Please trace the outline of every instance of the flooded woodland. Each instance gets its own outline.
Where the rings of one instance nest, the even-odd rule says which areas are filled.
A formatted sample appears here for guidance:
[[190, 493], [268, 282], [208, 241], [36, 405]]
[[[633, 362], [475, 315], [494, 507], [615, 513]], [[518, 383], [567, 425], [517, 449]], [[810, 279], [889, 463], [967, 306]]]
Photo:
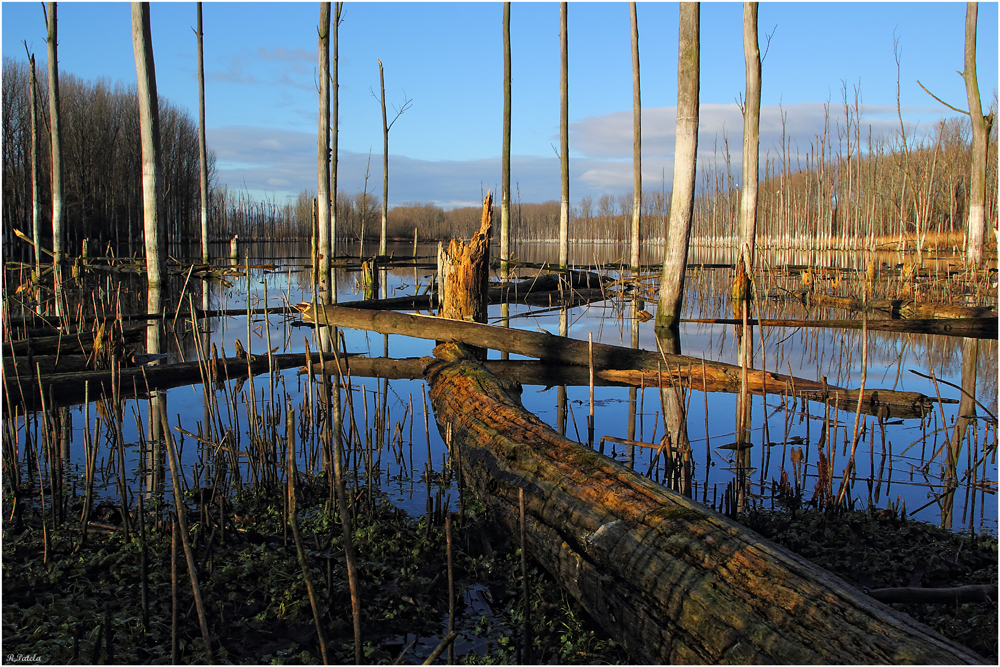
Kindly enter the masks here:
[[[487, 189], [481, 206], [389, 205], [389, 130], [413, 100], [387, 111], [382, 59], [378, 59], [383, 148], [381, 197], [370, 160], [358, 193], [338, 188], [337, 36], [343, 3], [320, 3], [316, 187], [281, 205], [218, 182], [205, 137], [204, 71], [199, 71], [199, 122], [156, 95], [149, 3], [131, 3], [137, 87], [66, 77], [59, 93], [55, 2], [44, 7], [49, 76], [40, 81], [26, 40], [27, 61], [3, 61], [3, 662], [11, 664], [624, 663], [997, 664], [997, 442], [996, 93], [984, 117], [975, 70], [977, 3], [966, 7], [965, 79], [969, 111], [920, 131], [904, 122], [897, 91], [898, 132], [864, 129], [860, 88], [842, 84], [843, 112], [799, 148], [780, 113], [780, 145], [760, 149], [761, 60], [755, 2], [742, 7], [746, 88], [741, 166], [733, 164], [726, 134], [699, 157], [699, 3], [680, 3], [673, 183], [642, 187], [637, 12], [630, 3], [633, 86], [633, 192], [570, 204], [566, 3], [560, 4], [560, 201], [532, 203], [511, 186], [510, 3], [504, 3], [504, 136], [498, 204]], [[201, 8], [197, 3], [198, 63], [203, 70]]]
[[[294, 634], [240, 655], [216, 625], [212, 630], [231, 660], [320, 659], [308, 619], [310, 599], [341, 599], [340, 634], [350, 636], [350, 592], [334, 581], [347, 571], [345, 547], [337, 542], [333, 441], [337, 446], [356, 531], [376, 529], [375, 514], [412, 517], [412, 526], [391, 531], [443, 549], [443, 524], [486, 521], [449, 448], [449, 426], [437, 420], [423, 373], [436, 341], [347, 327], [314, 327], [302, 311], [316, 297], [309, 244], [240, 244], [237, 258], [212, 264], [174, 264], [161, 317], [146, 317], [146, 289], [133, 260], [106, 257], [81, 260], [66, 285], [70, 335], [51, 329], [59, 320], [33, 316], [26, 274], [8, 271], [5, 316], [4, 520], [6, 535], [39, 530], [41, 551], [29, 556], [39, 564], [73, 558], [87, 541], [116, 539], [170, 552], [174, 491], [185, 508], [193, 558], [208, 590], [233, 567], [225, 554], [241, 545], [290, 553], [288, 586], [299, 586], [294, 600], [279, 601], [278, 625], [299, 614]], [[952, 253], [930, 254], [917, 271], [903, 252], [769, 251], [754, 285], [753, 313], [746, 325], [732, 314], [733, 250], [692, 247], [682, 323], [671, 338], [657, 333], [646, 310], [655, 308], [658, 258], [650, 247], [651, 268], [632, 278], [615, 243], [572, 245], [571, 264], [592, 281], [490, 303], [488, 324], [600, 344], [664, 353], [662, 370], [620, 382], [592, 367], [529, 360], [522, 355], [488, 351], [484, 361], [519, 383], [522, 406], [557, 432], [654, 482], [732, 518], [759, 512], [860, 511], [874, 520], [925, 522], [969, 539], [996, 534], [997, 353], [996, 320], [985, 328], [927, 333], [879, 328], [908, 321], [891, 312], [895, 296], [915, 293], [934, 303], [990, 304], [996, 301], [995, 272], [970, 281]], [[363, 558], [355, 576], [405, 608], [388, 613], [386, 633], [368, 629], [366, 661], [395, 658], [387, 648], [427, 657], [448, 628], [443, 561], [412, 548], [410, 568], [431, 568], [422, 580], [434, 603], [398, 592], [406, 565], [393, 578]], [[520, 657], [517, 630], [506, 647], [489, 638], [518, 605], [516, 589], [503, 607], [475, 577], [491, 549], [464, 534], [464, 590], [456, 593], [458, 622], [468, 624], [451, 649], [464, 656]], [[377, 298], [405, 313], [437, 313], [437, 245], [394, 243], [377, 274]], [[767, 371], [763, 384], [744, 392], [711, 386], [665, 355], [683, 355], [689, 366], [718, 361], [739, 370], [740, 341], [750, 341], [749, 371]], [[341, 305], [365, 302], [365, 273], [354, 246], [345, 246], [334, 260], [334, 293], [319, 297]], [[114, 626], [106, 603], [66, 630], [65, 658], [100, 654], [99, 635]], [[521, 244], [510, 280], [523, 287], [554, 275], [555, 244]], [[405, 614], [432, 606], [440, 616], [435, 631], [408, 629]], [[293, 485], [307, 507], [298, 519], [311, 539], [289, 535]], [[197, 661], [205, 648], [195, 624], [175, 651]], [[294, 560], [296, 546], [313, 562], [310, 588]], [[338, 374], [320, 370], [322, 356], [343, 362]], [[135, 627], [114, 630], [126, 646], [137, 641]], [[794, 382], [838, 388], [810, 396]], [[479, 530], [504, 543], [503, 530], [489, 525]], [[857, 308], [858, 293], [885, 310]], [[150, 570], [146, 605], [153, 606], [155, 574]], [[601, 659], [627, 659], [604, 645]], [[857, 401], [859, 387], [883, 399]], [[222, 602], [214, 622], [227, 622], [227, 605]], [[263, 606], [243, 600], [264, 619]]]

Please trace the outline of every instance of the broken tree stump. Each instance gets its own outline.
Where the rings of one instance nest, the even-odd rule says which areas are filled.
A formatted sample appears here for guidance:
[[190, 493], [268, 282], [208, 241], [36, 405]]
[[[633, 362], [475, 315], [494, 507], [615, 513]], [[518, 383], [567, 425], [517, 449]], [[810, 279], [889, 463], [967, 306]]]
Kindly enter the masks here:
[[638, 662], [648, 664], [697, 663], [980, 663], [980, 656], [940, 636], [918, 622], [866, 596], [829, 573], [696, 502], [668, 490], [601, 455], [564, 438], [521, 406], [519, 386], [495, 379], [460, 346], [445, 343], [434, 351], [439, 360], [428, 360], [425, 373], [440, 430], [451, 433], [451, 443], [465, 479], [490, 510], [512, 532], [519, 526], [518, 490], [524, 490], [526, 538], [530, 552]]
[[478, 322], [486, 322], [489, 290], [489, 247], [492, 231], [493, 197], [488, 190], [484, 200], [480, 227], [468, 245], [460, 239], [452, 239], [447, 250], [439, 261], [441, 273], [439, 284], [441, 302], [439, 316], [443, 318]]

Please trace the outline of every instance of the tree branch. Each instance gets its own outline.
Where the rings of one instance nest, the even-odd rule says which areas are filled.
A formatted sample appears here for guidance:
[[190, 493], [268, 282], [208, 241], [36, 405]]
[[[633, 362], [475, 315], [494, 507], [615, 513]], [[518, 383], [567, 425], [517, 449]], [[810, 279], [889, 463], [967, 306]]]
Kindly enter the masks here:
[[955, 107], [952, 105], [942, 100], [938, 97], [929, 91], [918, 79], [917, 82], [919, 86], [929, 95], [937, 101], [943, 105], [954, 111], [967, 115], [970, 115], [969, 112]]

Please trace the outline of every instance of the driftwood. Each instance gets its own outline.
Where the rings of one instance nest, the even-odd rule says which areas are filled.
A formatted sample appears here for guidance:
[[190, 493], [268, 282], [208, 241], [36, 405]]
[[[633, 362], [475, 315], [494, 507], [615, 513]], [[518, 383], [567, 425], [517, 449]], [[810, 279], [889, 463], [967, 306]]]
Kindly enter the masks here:
[[[553, 363], [589, 365], [589, 349], [587, 342], [544, 333], [385, 311], [372, 312], [332, 305], [320, 305], [315, 313], [311, 304], [299, 304], [304, 320], [318, 324], [373, 331], [384, 334], [397, 334], [445, 342], [457, 342], [536, 358]], [[659, 386], [658, 370], [670, 374], [671, 381], [710, 391], [739, 392], [741, 383], [741, 369], [735, 365], [683, 356], [595, 343], [593, 347], [593, 367], [600, 369], [605, 379], [634, 385]], [[857, 391], [767, 371], [749, 370], [748, 375], [750, 392], [757, 394], [785, 393], [816, 401], [828, 401], [839, 408], [854, 411], [857, 407]], [[865, 394], [868, 399], [861, 405], [862, 413], [902, 418], [923, 416], [931, 411], [935, 401], [918, 393], [868, 389]]]
[[[971, 317], [955, 319], [905, 319], [867, 320], [868, 331], [884, 331], [929, 334], [986, 339], [994, 339], [998, 337], [998, 317]], [[817, 328], [862, 329], [863, 325], [862, 320], [819, 320], [751, 319], [747, 323], [752, 326]], [[742, 324], [742, 320], [730, 318], [702, 318], [700, 319], [686, 319], [681, 322], [708, 324]]]
[[918, 303], [910, 299], [873, 300], [866, 305], [860, 300], [854, 297], [842, 297], [805, 291], [798, 294], [805, 305], [812, 306], [839, 308], [857, 312], [865, 310], [886, 312], [892, 316], [907, 319], [923, 319], [927, 320], [993, 318], [997, 318], [997, 310], [991, 307], [958, 305], [941, 303]]
[[648, 664], [695, 663], [979, 663], [979, 656], [940, 636], [922, 624], [866, 596], [829, 573], [688, 498], [672, 492], [588, 448], [568, 441], [521, 407], [518, 387], [497, 380], [456, 345], [440, 345], [435, 352], [441, 361], [429, 360], [426, 372], [435, 413], [442, 433], [447, 433], [464, 478], [498, 520], [516, 535], [519, 516], [518, 491], [523, 489], [528, 550], [596, 620], [624, 646], [636, 662]]

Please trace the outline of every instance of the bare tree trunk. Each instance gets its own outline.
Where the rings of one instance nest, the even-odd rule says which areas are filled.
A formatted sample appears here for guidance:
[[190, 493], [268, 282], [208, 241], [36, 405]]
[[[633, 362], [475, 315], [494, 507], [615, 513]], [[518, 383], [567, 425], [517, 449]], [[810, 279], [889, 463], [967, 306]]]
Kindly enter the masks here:
[[503, 8], [504, 83], [503, 81], [504, 97], [502, 154], [501, 197], [500, 255], [501, 265], [501, 277], [505, 282], [509, 276], [508, 261], [510, 257], [510, 152], [511, 130], [511, 62], [510, 39], [510, 2], [505, 2]]
[[[318, 255], [320, 284], [329, 285], [330, 263], [330, 105], [330, 15], [331, 7], [329, 1], [320, 4], [320, 21], [318, 29], [319, 43], [319, 88], [318, 153], [317, 157], [318, 179]], [[328, 297], [330, 291], [326, 291], [324, 298]]]
[[133, 2], [131, 6], [133, 45], [136, 65], [140, 116], [143, 194], [144, 229], [147, 275], [150, 290], [161, 288], [165, 277], [165, 249], [161, 232], [162, 179], [160, 161], [160, 139], [158, 106], [150, 22], [149, 3], [139, 3]]
[[[333, 32], [333, 43], [331, 97], [331, 154], [330, 191], [331, 205], [330, 242], [331, 260], [336, 251], [337, 231], [337, 186], [339, 139], [339, 44], [338, 40], [339, 26], [343, 9], [343, 2], [334, 3]], [[335, 289], [332, 294], [332, 300], [336, 302], [336, 294]]]
[[47, 40], [49, 87], [49, 102], [52, 176], [51, 180], [54, 288], [57, 315], [62, 313], [62, 278], [61, 269], [64, 257], [63, 169], [61, 157], [62, 141], [60, 126], [60, 109], [57, 46], [57, 2], [49, 2], [46, 20], [48, 32]]
[[34, 268], [36, 278], [41, 275], [41, 219], [38, 166], [40, 151], [37, 117], [37, 89], [35, 73], [35, 62], [34, 55], [30, 53], [29, 58], [30, 74], [29, 85], [31, 124], [31, 149], [32, 157], [31, 172], [32, 194], [32, 238], [34, 245]]
[[743, 111], [744, 121], [743, 152], [743, 187], [741, 192], [740, 225], [741, 250], [744, 270], [748, 276], [752, 276], [754, 264], [758, 200], [759, 141], [761, 90], [761, 63], [757, 30], [758, 2], [745, 2], [744, 7], [743, 37], [746, 69], [746, 96]]
[[560, 235], [559, 258], [559, 267], [565, 269], [568, 265], [568, 234], [569, 212], [569, 160], [568, 121], [568, 50], [567, 27], [567, 3], [563, 1], [560, 5], [560, 45], [561, 59], [560, 92], [561, 103], [560, 112], [560, 149], [561, 171], [561, 194], [559, 231]]
[[199, 104], [199, 134], [200, 186], [201, 220], [201, 248], [202, 262], [207, 264], [210, 260], [208, 228], [208, 178], [207, 157], [205, 97], [203, 39], [202, 14], [202, 2], [197, 2], [197, 27], [196, 31], [197, 41]]
[[640, 249], [639, 251], [640, 236], [642, 184], [641, 169], [641, 106], [639, 53], [636, 2], [629, 2], [631, 25], [631, 42], [633, 73], [633, 203], [631, 233], [631, 251], [630, 264], [633, 275], [637, 275], [639, 271]]
[[973, 133], [972, 160], [969, 193], [969, 206], [967, 228], [966, 260], [968, 264], [979, 266], [982, 261], [986, 222], [985, 211], [988, 137], [993, 121], [993, 112], [984, 118], [982, 114], [976, 67], [976, 39], [978, 3], [970, 2], [967, 7], [965, 38], [965, 68], [963, 74], [965, 81], [969, 107], [969, 112]]
[[677, 121], [673, 184], [670, 211], [666, 232], [666, 245], [663, 271], [660, 283], [657, 312], [655, 322], [656, 327], [677, 327], [680, 319], [687, 256], [693, 211], [698, 137], [700, 42], [699, 35], [700, 7], [698, 3], [682, 2], [680, 6]]
[[383, 149], [383, 182], [381, 228], [380, 236], [379, 253], [381, 256], [387, 254], [387, 218], [388, 196], [388, 146], [389, 126], [387, 120], [387, 116], [385, 99], [384, 76], [384, 72], [381, 59], [378, 60], [380, 79], [380, 96], [383, 125], [383, 136], [384, 140]]

